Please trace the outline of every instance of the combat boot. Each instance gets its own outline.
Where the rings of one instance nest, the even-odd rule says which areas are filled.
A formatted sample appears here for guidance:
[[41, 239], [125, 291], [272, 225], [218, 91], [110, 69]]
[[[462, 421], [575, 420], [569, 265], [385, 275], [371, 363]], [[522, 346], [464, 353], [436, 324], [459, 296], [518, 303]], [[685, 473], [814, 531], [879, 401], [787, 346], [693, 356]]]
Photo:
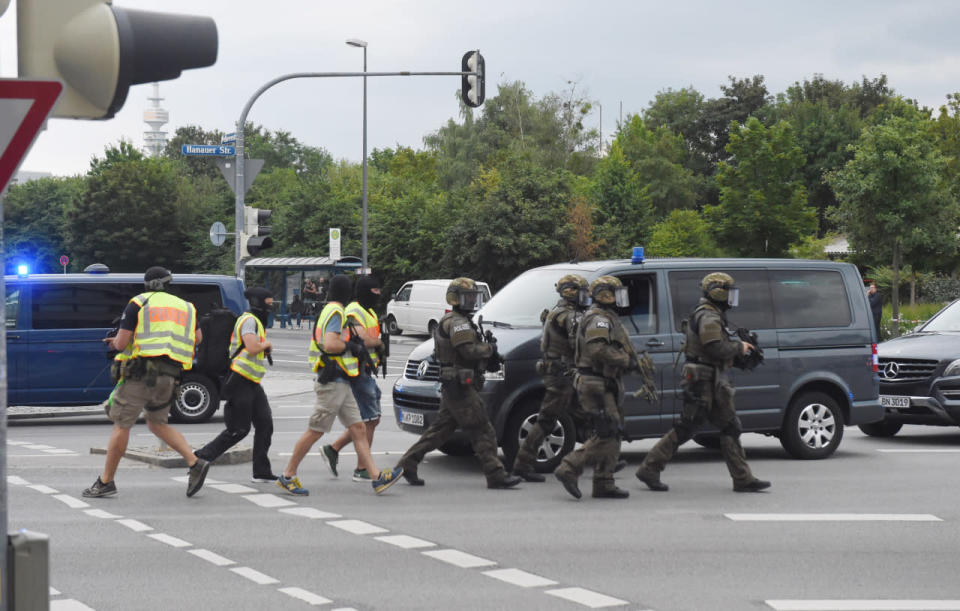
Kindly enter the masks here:
[[646, 470], [641, 467], [636, 473], [636, 477], [647, 486], [650, 490], [659, 491], [665, 491], [669, 490], [669, 486], [661, 481], [660, 478], [659, 473], [652, 471]]
[[522, 481], [520, 477], [514, 475], [506, 474], [502, 477], [488, 480], [487, 485], [488, 489], [502, 489], [511, 488], [517, 485]]
[[544, 483], [546, 478], [532, 469], [521, 467], [517, 467], [515, 466], [513, 470], [513, 475], [518, 476], [527, 482]]
[[582, 494], [578, 486], [577, 476], [571, 472], [564, 470], [562, 466], [555, 470], [554, 473], [555, 477], [560, 481], [568, 493], [577, 499], [581, 498]]
[[616, 486], [612, 481], [601, 483], [595, 482], [594, 483], [592, 494], [592, 498], [603, 498], [624, 499], [629, 497], [629, 492]]
[[417, 486], [424, 486], [426, 481], [418, 477], [417, 471], [417, 467], [408, 467], [398, 464], [397, 469], [402, 469], [402, 476], [410, 485]]
[[759, 479], [755, 479], [745, 484], [734, 484], [733, 490], [736, 492], [758, 492], [771, 487], [771, 482]]

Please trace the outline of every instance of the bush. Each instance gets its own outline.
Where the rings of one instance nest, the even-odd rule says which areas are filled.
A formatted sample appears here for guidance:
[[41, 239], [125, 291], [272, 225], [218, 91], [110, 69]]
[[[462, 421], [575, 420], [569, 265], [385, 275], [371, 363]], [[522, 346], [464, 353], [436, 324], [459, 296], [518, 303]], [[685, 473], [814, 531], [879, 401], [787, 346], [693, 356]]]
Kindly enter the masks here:
[[[901, 305], [900, 310], [900, 315], [899, 332], [902, 335], [912, 332], [917, 326], [928, 320], [942, 308], [947, 304], [943, 303], [921, 303], [914, 306], [906, 305]], [[891, 319], [892, 309], [890, 304], [884, 305], [881, 317], [881, 340], [892, 338], [892, 324]]]
[[926, 277], [921, 283], [920, 288], [920, 295], [924, 301], [935, 303], [945, 303], [950, 302], [960, 297], [960, 279], [954, 278], [945, 275], [937, 274]]

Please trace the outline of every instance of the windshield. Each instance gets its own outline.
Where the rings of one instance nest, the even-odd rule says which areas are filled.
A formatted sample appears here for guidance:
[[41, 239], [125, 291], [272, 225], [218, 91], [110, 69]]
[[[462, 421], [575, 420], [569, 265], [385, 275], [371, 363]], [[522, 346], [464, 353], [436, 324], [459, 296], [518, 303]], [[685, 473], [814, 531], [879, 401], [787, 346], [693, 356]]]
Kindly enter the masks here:
[[497, 322], [507, 324], [514, 327], [541, 327], [540, 316], [543, 310], [552, 308], [559, 298], [555, 288], [556, 282], [564, 275], [577, 272], [575, 270], [550, 268], [527, 271], [514, 279], [492, 297], [478, 313], [483, 316], [484, 324]]
[[960, 300], [958, 300], [948, 306], [927, 323], [920, 330], [926, 332], [960, 332]]

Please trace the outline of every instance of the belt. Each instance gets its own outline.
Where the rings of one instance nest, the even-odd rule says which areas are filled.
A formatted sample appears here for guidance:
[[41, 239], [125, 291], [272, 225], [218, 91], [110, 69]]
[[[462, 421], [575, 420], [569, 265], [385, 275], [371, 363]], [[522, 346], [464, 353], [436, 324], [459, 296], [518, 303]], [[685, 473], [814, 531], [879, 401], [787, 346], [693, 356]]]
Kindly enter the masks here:
[[591, 368], [583, 367], [576, 367], [576, 371], [582, 375], [590, 375], [592, 376], [603, 377], [603, 374], [597, 372]]

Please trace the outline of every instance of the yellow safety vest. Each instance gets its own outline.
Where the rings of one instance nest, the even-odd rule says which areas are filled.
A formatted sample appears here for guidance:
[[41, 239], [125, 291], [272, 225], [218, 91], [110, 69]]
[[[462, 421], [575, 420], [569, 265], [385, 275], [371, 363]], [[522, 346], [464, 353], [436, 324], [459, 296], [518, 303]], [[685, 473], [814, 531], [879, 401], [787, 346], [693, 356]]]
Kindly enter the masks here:
[[141, 294], [130, 300], [140, 306], [137, 325], [132, 340], [123, 351], [114, 358], [119, 361], [142, 357], [152, 357], [165, 356], [181, 364], [184, 370], [188, 370], [192, 368], [196, 338], [196, 311], [194, 305], [166, 292], [153, 292]]
[[[380, 328], [378, 316], [373, 310], [369, 310], [365, 308], [357, 302], [351, 302], [345, 309], [346, 315], [356, 320], [364, 329], [368, 336], [375, 339], [379, 339], [380, 335]], [[378, 367], [380, 363], [379, 355], [372, 351], [370, 355], [374, 368]]]
[[345, 342], [349, 339], [349, 329], [345, 327], [346, 318], [343, 306], [337, 303], [331, 302], [324, 307], [315, 327], [308, 354], [308, 359], [314, 372], [318, 371], [324, 366], [321, 354], [328, 354], [348, 377], [356, 377], [359, 373], [359, 363], [357, 358], [352, 356], [348, 350], [341, 355], [335, 355], [327, 353], [323, 348], [322, 343], [318, 345], [316, 337], [319, 332], [322, 342], [325, 332], [325, 328], [335, 313], [340, 315], [343, 326], [341, 333]]
[[[265, 351], [260, 352], [253, 356], [244, 348], [233, 360], [230, 367], [231, 370], [256, 383], [260, 383], [266, 372], [264, 364], [265, 358]], [[230, 346], [230, 355], [234, 354], [243, 344], [241, 333], [241, 328], [248, 318], [253, 318], [256, 323], [256, 334], [261, 343], [267, 338], [261, 321], [252, 314], [248, 312], [241, 315], [238, 319], [231, 337]]]

